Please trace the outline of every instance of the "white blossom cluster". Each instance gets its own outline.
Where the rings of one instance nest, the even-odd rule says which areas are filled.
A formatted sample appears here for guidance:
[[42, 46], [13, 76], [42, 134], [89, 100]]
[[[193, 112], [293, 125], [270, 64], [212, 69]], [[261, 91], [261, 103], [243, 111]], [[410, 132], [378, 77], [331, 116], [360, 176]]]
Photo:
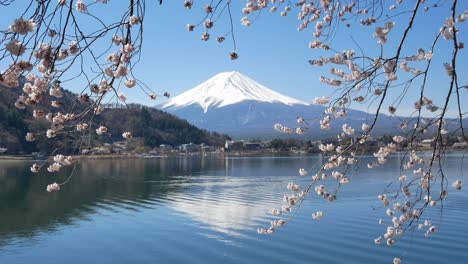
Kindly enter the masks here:
[[[107, 128], [103, 126], [95, 127], [93, 123], [93, 117], [102, 113], [106, 108], [104, 98], [114, 98], [126, 104], [128, 97], [117, 90], [122, 86], [132, 88], [141, 84], [133, 75], [131, 71], [136, 61], [131, 59], [140, 52], [141, 38], [136, 36], [142, 32], [144, 7], [138, 2], [126, 11], [125, 19], [114, 24], [100, 28], [102, 21], [96, 24], [95, 31], [86, 32], [86, 28], [76, 28], [80, 19], [91, 19], [99, 20], [99, 16], [91, 13], [98, 7], [85, 0], [70, 1], [64, 0], [38, 2], [38, 8], [43, 8], [45, 13], [23, 14], [21, 18], [15, 19], [2, 34], [3, 38], [0, 42], [4, 48], [5, 53], [1, 60], [4, 68], [0, 70], [0, 84], [4, 87], [21, 90], [14, 104], [17, 109], [31, 108], [32, 118], [41, 119], [49, 126], [43, 131], [30, 131], [25, 136], [26, 141], [36, 141], [40, 138], [53, 139], [57, 142], [74, 133], [84, 133], [94, 127], [96, 134], [103, 135], [107, 133]], [[65, 85], [62, 81], [71, 76], [64, 77], [70, 69], [80, 69], [74, 64], [84, 63], [88, 58], [95, 62], [97, 67], [88, 65], [81, 67], [81, 73], [71, 79], [83, 78], [91, 94], [89, 95], [83, 91], [72, 102], [64, 101]], [[71, 158], [61, 158], [55, 155], [54, 160], [47, 168], [47, 172], [56, 172], [71, 162]], [[103, 43], [99, 39], [106, 39], [113, 45], [100, 55], [94, 49]], [[54, 183], [47, 186], [47, 191], [58, 191], [63, 183]], [[143, 90], [152, 99], [156, 99], [157, 95], [146, 85]], [[130, 131], [122, 131], [122, 137], [129, 140], [134, 136]], [[43, 165], [34, 164], [31, 168], [31, 172], [38, 173]], [[50, 104], [54, 110], [46, 111], [40, 106], [45, 103]], [[205, 27], [213, 26], [214, 21], [206, 20]], [[107, 4], [110, 0], [97, 0], [98, 3]], [[186, 6], [189, 7], [193, 2], [187, 1]], [[169, 92], [163, 95], [169, 97]], [[84, 68], [91, 68], [90, 72]], [[11, 59], [8, 65], [7, 59]]]
[[314, 104], [325, 105], [330, 103], [330, 99], [327, 97], [315, 97], [315, 99], [313, 101]]
[[[286, 213], [286, 214], [291, 212], [291, 208], [299, 202], [306, 194], [306, 190], [301, 190], [300, 186], [292, 182], [287, 184], [287, 189], [294, 193], [291, 195], [284, 195], [283, 200], [287, 205], [283, 205], [281, 209], [272, 209], [270, 213], [274, 216], [279, 216]], [[277, 228], [285, 225], [286, 221], [284, 219], [275, 220], [270, 222], [270, 227], [266, 228], [258, 228], [256, 233], [263, 234], [270, 234], [275, 232]]]
[[298, 127], [294, 130], [281, 124], [278, 123], [274, 125], [274, 129], [282, 133], [289, 134], [293, 133], [293, 131], [297, 134], [301, 135], [305, 133], [307, 129], [307, 128], [302, 127]]
[[[55, 156], [54, 156], [52, 160], [53, 160], [47, 168], [47, 171], [51, 173], [60, 171], [61, 168], [65, 166], [69, 166], [72, 164], [72, 160], [73, 160], [71, 156], [66, 156], [59, 154]], [[42, 166], [41, 166], [36, 163], [34, 163], [30, 168], [31, 172], [35, 173], [39, 172]], [[47, 187], [48, 192], [55, 191], [61, 190], [60, 189], [59, 185], [56, 185], [52, 184]]]
[[25, 35], [34, 31], [36, 26], [36, 23], [32, 20], [25, 20], [22, 18], [18, 18], [17, 20], [16, 18], [13, 24], [9, 26], [9, 29], [15, 33], [19, 34], [20, 35]]
[[60, 185], [55, 182], [46, 186], [48, 187], [46, 188], [47, 192], [55, 192], [60, 190]]

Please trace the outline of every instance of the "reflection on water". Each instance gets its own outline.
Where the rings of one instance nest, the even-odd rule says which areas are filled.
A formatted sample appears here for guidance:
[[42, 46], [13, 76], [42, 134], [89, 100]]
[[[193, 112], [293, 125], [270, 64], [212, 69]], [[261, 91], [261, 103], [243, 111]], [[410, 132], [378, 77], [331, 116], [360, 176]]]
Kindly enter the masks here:
[[[279, 232], [273, 236], [260, 236], [256, 234], [256, 227], [268, 225], [271, 218], [268, 213], [271, 208], [279, 207], [287, 182], [294, 181], [305, 184], [309, 179], [296, 176], [297, 168], [306, 167], [321, 161], [319, 156], [304, 157], [257, 157], [253, 158], [191, 157], [125, 160], [89, 160], [81, 162], [71, 182], [58, 193], [48, 194], [44, 189], [48, 183], [65, 179], [71, 167], [55, 175], [47, 173], [33, 175], [28, 171], [32, 162], [16, 161], [0, 161], [0, 263], [81, 263], [152, 263], [157, 259], [159, 263], [288, 263], [292, 261], [302, 263], [343, 263], [344, 258], [350, 263], [388, 263], [395, 254], [403, 254], [408, 263], [441, 263], [448, 259], [453, 263], [465, 263], [468, 259], [468, 252], [463, 250], [464, 236], [468, 230], [464, 222], [468, 217], [468, 196], [465, 191], [451, 194], [443, 214], [438, 210], [428, 211], [427, 217], [441, 224], [441, 234], [428, 240], [418, 234], [393, 248], [374, 247], [372, 239], [384, 230], [376, 222], [383, 212], [371, 209], [377, 204], [375, 198], [398, 173], [399, 160], [395, 156], [384, 166], [375, 170], [361, 170], [353, 175], [351, 183], [341, 190], [337, 204], [326, 203], [313, 196], [308, 199], [299, 213]], [[449, 174], [461, 175], [461, 155], [455, 154], [446, 159]], [[310, 214], [316, 210], [325, 210], [326, 217], [320, 221], [312, 221]], [[434, 247], [442, 249], [434, 253], [427, 250]]]
[[225, 233], [231, 236], [235, 235], [239, 236], [238, 230], [256, 230], [257, 220], [261, 220], [265, 215], [267, 209], [277, 206], [279, 196], [275, 196], [270, 194], [259, 196], [259, 189], [269, 184], [253, 184], [248, 180], [242, 179], [229, 179], [214, 177], [209, 177], [203, 180], [208, 182], [196, 196], [188, 196], [184, 194], [175, 194], [167, 205], [175, 210], [185, 213], [189, 217], [196, 221], [206, 224], [214, 230]]

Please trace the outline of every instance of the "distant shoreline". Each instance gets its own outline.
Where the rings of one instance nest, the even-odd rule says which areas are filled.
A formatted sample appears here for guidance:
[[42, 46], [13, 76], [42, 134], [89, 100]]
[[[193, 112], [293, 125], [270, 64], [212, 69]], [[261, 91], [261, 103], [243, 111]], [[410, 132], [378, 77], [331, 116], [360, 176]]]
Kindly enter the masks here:
[[[185, 157], [211, 157], [215, 156], [222, 157], [242, 157], [285, 156], [308, 156], [320, 154], [320, 152], [301, 152], [280, 151], [276, 152], [230, 152], [208, 153], [169, 153], [168, 155], [160, 154], [162, 155], [139, 154], [113, 154], [91, 155], [71, 155], [73, 160], [81, 160], [104, 159], [151, 159], [162, 158]], [[0, 161], [28, 161], [47, 160], [52, 158], [54, 156], [44, 156], [22, 155], [0, 155]], [[451, 152], [466, 152], [466, 149], [446, 149]], [[431, 149], [420, 149], [420, 151], [428, 151]], [[401, 153], [405, 151], [397, 151]]]
[[[284, 151], [279, 152], [233, 152], [207, 153], [203, 154], [197, 153], [181, 153], [175, 154], [171, 153], [168, 155], [160, 155], [138, 154], [113, 154], [91, 155], [71, 155], [74, 160], [109, 159], [149, 159], [158, 158], [181, 157], [197, 157], [208, 156], [206, 157], [219, 156], [243, 157], [264, 156], [266, 155], [271, 156], [304, 156], [313, 155], [319, 153], [299, 153]], [[4, 155], [0, 156], [0, 160], [42, 160], [46, 160], [51, 158], [54, 156], [43, 156], [41, 157], [29, 155]]]
[[38, 160], [38, 158], [34, 156], [28, 155], [2, 155], [1, 157], [0, 155], [0, 160], [33, 160]]

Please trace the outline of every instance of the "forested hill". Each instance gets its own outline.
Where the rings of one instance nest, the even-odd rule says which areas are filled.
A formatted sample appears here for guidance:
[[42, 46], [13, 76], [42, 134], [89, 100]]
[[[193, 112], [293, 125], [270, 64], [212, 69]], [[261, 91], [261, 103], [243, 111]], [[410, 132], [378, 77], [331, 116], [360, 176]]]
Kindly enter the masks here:
[[[177, 117], [159, 110], [138, 105], [132, 105], [128, 108], [108, 108], [101, 114], [95, 117], [90, 135], [91, 140], [86, 140], [87, 143], [91, 143], [91, 147], [122, 140], [122, 133], [130, 130], [135, 138], [142, 138], [146, 147], [154, 147], [163, 144], [175, 146], [192, 142], [196, 144], [204, 143], [215, 146], [222, 146], [228, 136], [200, 129]], [[77, 154], [78, 133], [72, 133], [67, 136], [62, 134], [52, 139], [47, 139], [44, 134], [37, 136], [36, 142], [27, 142], [25, 138], [26, 132], [44, 132], [51, 124], [43, 118], [35, 119], [32, 114], [33, 108], [29, 107], [22, 110], [15, 108], [14, 103], [21, 92], [20, 88], [9, 89], [0, 85], [0, 146], [8, 149], [6, 154], [28, 154], [32, 152], [40, 152], [47, 154], [58, 148], [63, 152]], [[74, 102], [77, 95], [64, 90], [64, 97], [59, 99], [64, 105], [60, 108], [54, 108], [49, 105], [53, 97], [45, 96], [44, 101], [34, 107], [47, 113], [52, 112], [60, 112], [65, 113]], [[95, 130], [100, 125], [107, 126], [108, 134], [101, 136], [96, 135]], [[77, 103], [75, 107], [84, 109], [85, 104]], [[71, 127], [66, 130], [74, 129]]]

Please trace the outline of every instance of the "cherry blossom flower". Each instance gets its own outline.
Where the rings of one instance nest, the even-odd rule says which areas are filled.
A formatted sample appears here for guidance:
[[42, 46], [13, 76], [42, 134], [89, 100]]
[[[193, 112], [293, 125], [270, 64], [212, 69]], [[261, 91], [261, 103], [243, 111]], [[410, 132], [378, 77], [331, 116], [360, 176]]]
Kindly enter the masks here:
[[62, 98], [63, 96], [63, 91], [61, 87], [51, 87], [49, 90], [49, 95], [50, 95], [57, 98]]
[[230, 58], [231, 60], [235, 60], [238, 59], [239, 55], [238, 56], [237, 52], [234, 51], [230, 53]]
[[38, 164], [34, 163], [30, 168], [31, 172], [36, 173], [38, 173], [40, 169], [40, 166]]
[[445, 66], [446, 71], [449, 76], [453, 76], [455, 73], [455, 72], [451, 64], [447, 63], [444, 63], [444, 68]]
[[61, 154], [57, 154], [59, 155], [54, 156], [53, 161], [54, 159], [54, 162], [63, 166], [67, 166], [71, 165], [72, 159], [72, 157], [70, 156], [65, 156]]
[[58, 61], [65, 59], [69, 56], [69, 53], [67, 49], [61, 49], [57, 55], [57, 60], [60, 60]]
[[50, 165], [49, 166], [47, 169], [48, 171], [52, 173], [53, 172], [57, 172], [61, 169], [62, 165], [59, 163], [56, 162]]
[[127, 131], [128, 132], [124, 132], [122, 135], [123, 138], [125, 139], [129, 139], [133, 138], [133, 137], [132, 133]]
[[9, 27], [13, 32], [21, 35], [25, 35], [30, 32], [34, 32], [34, 30], [36, 25], [33, 20], [25, 20], [22, 18], [17, 18], [19, 19], [15, 19], [14, 23]]
[[405, 139], [404, 137], [400, 136], [395, 136], [392, 138], [394, 142], [399, 143], [403, 142]]
[[88, 124], [84, 123], [80, 123], [76, 125], [76, 130], [80, 132], [82, 132], [86, 130], [88, 128]]
[[31, 142], [36, 140], [35, 134], [33, 133], [28, 132], [25, 137], [26, 141], [27, 141]]
[[112, 38], [112, 42], [116, 45], [120, 45], [123, 41], [122, 38], [121, 38], [116, 35], [115, 34]]
[[335, 113], [335, 118], [342, 118], [346, 116], [346, 111], [343, 109]]
[[184, 7], [188, 8], [186, 9], [191, 9], [193, 5], [193, 1], [189, 0], [185, 0], [184, 3]]
[[346, 177], [344, 177], [338, 181], [342, 184], [344, 184], [349, 183], [349, 179]]
[[276, 209], [272, 209], [271, 213], [273, 214], [271, 215], [277, 216], [281, 215], [281, 210]]
[[119, 96], [118, 96], [121, 101], [126, 102], [127, 98], [124, 94], [119, 94]]
[[46, 134], [47, 138], [54, 138], [57, 134], [56, 135], [55, 130], [51, 129], [47, 129]]
[[289, 133], [293, 132], [291, 131], [293, 130], [280, 124], [275, 124], [274, 127], [274, 129], [280, 132], [289, 134]]
[[69, 49], [68, 49], [71, 54], [75, 54], [78, 53], [79, 49], [78, 44], [76, 41], [71, 41], [68, 45]]
[[395, 22], [387, 22], [384, 27], [376, 27], [375, 31], [373, 35], [374, 38], [378, 38], [379, 39], [378, 43], [382, 45], [386, 43], [388, 39], [387, 35], [388, 35], [395, 24]]
[[342, 83], [342, 81], [335, 79], [329, 79], [323, 76], [321, 76], [320, 79], [320, 81], [329, 85], [334, 86], [340, 86]]
[[348, 125], [347, 124], [343, 124], [342, 128], [343, 132], [347, 134], [348, 135], [353, 135], [355, 133], [355, 129], [354, 129]]
[[251, 24], [251, 22], [247, 16], [243, 17], [241, 20], [241, 24], [244, 26], [250, 26]]
[[124, 84], [127, 86], [125, 87], [132, 88], [136, 85], [136, 80], [132, 78], [133, 79], [129, 79], [124, 82]]
[[395, 240], [394, 240], [390, 238], [389, 239], [388, 238], [386, 242], [388, 246], [391, 246], [395, 244]]
[[101, 114], [104, 110], [105, 109], [101, 106], [99, 106], [94, 109], [94, 113], [97, 115]]
[[280, 227], [285, 225], [286, 221], [282, 219], [280, 219], [276, 221], [271, 221], [271, 227]]
[[322, 218], [324, 214], [322, 211], [318, 211], [312, 214], [312, 218], [318, 220]]
[[47, 189], [46, 187], [47, 192], [55, 192], [60, 190], [60, 185], [54, 182], [54, 183], [47, 185]]
[[323, 105], [328, 104], [330, 103], [330, 99], [327, 97], [315, 97], [313, 101], [314, 105], [315, 104]]
[[374, 243], [378, 245], [379, 243], [380, 245], [382, 241], [382, 237], [380, 236], [374, 239]]
[[300, 176], [304, 176], [307, 175], [308, 172], [303, 168], [300, 168], [299, 170], [299, 174]]
[[452, 183], [452, 187], [457, 190], [461, 190], [462, 186], [463, 185], [461, 180], [457, 180]]
[[363, 123], [361, 128], [363, 128], [361, 129], [365, 132], [369, 131], [370, 127], [370, 126], [365, 123]]
[[320, 119], [320, 127], [323, 131], [324, 130], [330, 129], [330, 124], [331, 118], [329, 116], [325, 116], [321, 121]]
[[76, 3], [76, 10], [79, 12], [85, 13], [88, 12], [86, 4], [81, 0], [78, 0]]
[[129, 20], [129, 24], [132, 25], [136, 25], [140, 23], [141, 22], [141, 18], [138, 16], [131, 16]]
[[62, 107], [63, 104], [59, 101], [58, 100], [54, 100], [51, 102], [51, 106], [55, 108], [59, 108]]
[[305, 129], [300, 127], [296, 128], [296, 134], [297, 134], [301, 135], [305, 133]]
[[96, 134], [101, 135], [105, 134], [106, 132], [107, 134], [107, 128], [103, 126], [101, 126], [97, 129], [96, 130]]
[[321, 144], [319, 145], [319, 149], [324, 152], [330, 152], [334, 150], [335, 150], [335, 146], [331, 143], [329, 144], [325, 144], [327, 145]]
[[132, 53], [135, 49], [134, 45], [130, 43], [128, 43], [124, 45], [122, 49], [122, 52], [126, 54], [128, 54]]
[[12, 55], [19, 56], [23, 55], [26, 50], [26, 46], [24, 46], [22, 42], [18, 40], [14, 39], [10, 40], [6, 45], [6, 50], [12, 54]]
[[208, 41], [210, 37], [210, 34], [208, 32], [204, 32], [201, 37], [201, 40], [206, 41]]
[[186, 28], [188, 31], [193, 31], [195, 27], [196, 26], [192, 24], [188, 24], [187, 23]]
[[209, 19], [205, 21], [204, 24], [205, 28], [209, 29], [213, 27], [214, 23], [212, 20]]
[[109, 54], [107, 57], [107, 60], [111, 62], [115, 65], [118, 65], [120, 62], [120, 56], [118, 54], [114, 53], [111, 53], [113, 54]]
[[112, 72], [112, 77], [119, 78], [128, 75], [130, 72], [126, 66], [122, 64], [120, 64], [116, 69], [116, 70]]
[[287, 189], [293, 191], [298, 191], [300, 190], [300, 186], [291, 182], [289, 184], [288, 182]]
[[52, 113], [48, 113], [45, 117], [47, 121], [52, 122], [53, 122], [53, 114]]

